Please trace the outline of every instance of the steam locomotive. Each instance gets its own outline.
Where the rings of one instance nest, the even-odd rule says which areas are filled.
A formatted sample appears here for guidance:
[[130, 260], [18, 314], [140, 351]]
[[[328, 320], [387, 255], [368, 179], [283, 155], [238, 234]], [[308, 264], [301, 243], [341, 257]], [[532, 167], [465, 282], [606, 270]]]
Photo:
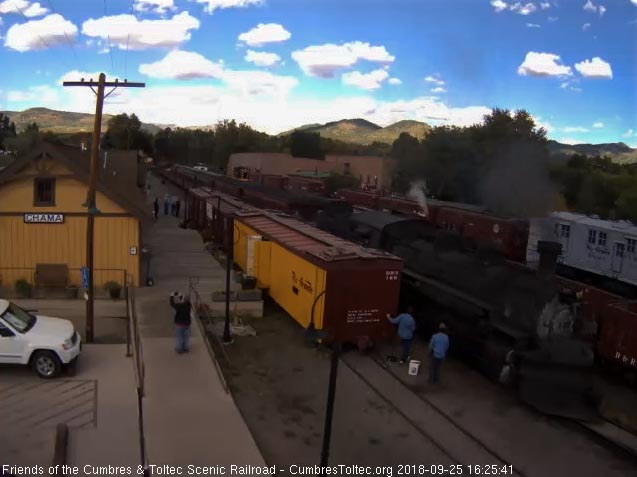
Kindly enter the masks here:
[[426, 221], [411, 217], [400, 217], [375, 211], [364, 211], [345, 218], [320, 214], [317, 223], [320, 228], [371, 248], [378, 248], [405, 259], [403, 301], [416, 305], [419, 328], [425, 331], [433, 330], [441, 319], [446, 322], [452, 332], [454, 349], [495, 381], [516, 383], [520, 398], [545, 413], [585, 418], [594, 414], [587, 400], [590, 394], [594, 353], [591, 345], [575, 338], [573, 332], [576, 318], [574, 294], [560, 288], [553, 277], [561, 245], [555, 242], [540, 242], [538, 246], [541, 258], [538, 270], [534, 271], [505, 259], [502, 255], [485, 250], [479, 253], [466, 250], [459, 235], [438, 229]]

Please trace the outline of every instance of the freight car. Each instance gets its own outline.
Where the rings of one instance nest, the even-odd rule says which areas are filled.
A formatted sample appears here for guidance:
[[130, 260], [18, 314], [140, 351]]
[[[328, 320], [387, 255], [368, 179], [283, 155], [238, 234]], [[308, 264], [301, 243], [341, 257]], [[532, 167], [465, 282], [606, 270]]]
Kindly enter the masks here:
[[489, 213], [483, 207], [467, 204], [427, 199], [426, 204], [420, 204], [416, 201], [407, 198], [395, 196], [384, 196], [378, 193], [351, 189], [337, 190], [337, 196], [349, 201], [353, 204], [397, 214], [422, 218], [438, 228], [456, 232], [463, 238], [466, 247], [476, 249], [485, 247], [500, 250], [507, 258], [525, 264], [529, 229], [529, 220], [504, 217]]
[[351, 215], [349, 231], [365, 246], [384, 250], [405, 259], [403, 278], [407, 296], [417, 297], [412, 303], [429, 304], [432, 308], [421, 309], [421, 325], [426, 329], [437, 325], [430, 319], [439, 315], [432, 310], [446, 310], [445, 320], [450, 326], [455, 350], [464, 355], [490, 377], [498, 380], [513, 375], [521, 398], [544, 412], [563, 415], [591, 415], [586, 400], [590, 387], [590, 374], [594, 358], [591, 345], [573, 337], [575, 318], [572, 296], [561, 294], [552, 274], [551, 258], [555, 260], [559, 251], [559, 243], [541, 242], [544, 261], [538, 273], [494, 255], [487, 256], [465, 251], [457, 235], [437, 229], [422, 219], [395, 216], [373, 210]]
[[234, 261], [247, 275], [255, 278], [258, 287], [267, 290], [269, 296], [291, 315], [300, 325], [326, 331], [329, 339], [352, 343], [363, 349], [392, 337], [394, 332], [384, 315], [397, 312], [400, 289], [400, 275], [403, 264], [400, 258], [379, 250], [368, 250], [293, 219], [249, 207], [236, 199], [218, 193], [207, 199], [210, 208], [219, 212], [212, 214], [207, 228], [218, 231], [215, 235], [221, 238], [228, 226], [228, 216], [233, 217]]
[[281, 211], [301, 218], [308, 221], [313, 221], [319, 211], [328, 210], [333, 214], [343, 214], [347, 215], [352, 213], [352, 208], [350, 204], [344, 201], [310, 193], [290, 191], [275, 187], [270, 187], [260, 184], [247, 182], [215, 173], [195, 171], [188, 167], [178, 165], [162, 171], [163, 177], [169, 180], [182, 189], [205, 187], [215, 191], [219, 191], [240, 199], [252, 205], [260, 208]]

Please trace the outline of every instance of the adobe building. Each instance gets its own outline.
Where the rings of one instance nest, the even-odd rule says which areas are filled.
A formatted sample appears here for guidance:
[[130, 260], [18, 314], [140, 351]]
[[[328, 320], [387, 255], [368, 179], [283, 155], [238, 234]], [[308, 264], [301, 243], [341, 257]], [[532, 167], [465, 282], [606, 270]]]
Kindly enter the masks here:
[[[91, 152], [82, 147], [63, 146], [41, 143], [31, 152], [16, 160], [0, 172], [0, 288], [14, 288], [16, 280], [23, 279], [35, 287], [72, 286], [82, 287], [82, 268], [86, 266], [87, 226], [88, 211], [84, 205], [87, 195]], [[99, 161], [99, 170], [96, 194], [96, 206], [99, 212], [95, 217], [94, 242], [94, 287], [103, 287], [107, 281], [114, 281], [123, 286], [128, 283], [139, 287], [142, 226], [150, 217], [144, 193], [145, 174], [139, 171], [144, 165], [136, 151], [102, 151]]]
[[393, 159], [387, 157], [371, 156], [336, 155], [326, 155], [325, 160], [295, 157], [285, 153], [235, 153], [230, 156], [227, 169], [227, 175], [244, 179], [248, 179], [255, 174], [268, 175], [293, 175], [306, 172], [325, 173], [336, 173], [355, 176], [359, 179], [359, 188], [381, 188], [390, 189], [391, 185]]

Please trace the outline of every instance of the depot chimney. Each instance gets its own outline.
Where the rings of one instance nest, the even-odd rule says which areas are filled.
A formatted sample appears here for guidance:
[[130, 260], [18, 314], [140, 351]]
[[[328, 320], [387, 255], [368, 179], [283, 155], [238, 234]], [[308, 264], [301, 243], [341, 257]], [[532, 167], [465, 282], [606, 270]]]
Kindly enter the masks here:
[[551, 278], [555, 273], [557, 263], [557, 259], [562, 250], [562, 243], [551, 241], [538, 241], [537, 248], [540, 258], [538, 269], [538, 275], [543, 278]]

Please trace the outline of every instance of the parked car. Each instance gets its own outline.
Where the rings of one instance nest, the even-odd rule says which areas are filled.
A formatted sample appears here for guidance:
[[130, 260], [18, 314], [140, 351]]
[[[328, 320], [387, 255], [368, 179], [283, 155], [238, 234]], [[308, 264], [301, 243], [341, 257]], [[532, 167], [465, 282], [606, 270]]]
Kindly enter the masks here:
[[22, 309], [14, 303], [0, 299], [0, 363], [30, 365], [39, 376], [47, 379], [55, 377], [62, 371], [63, 367], [74, 364], [81, 352], [81, 338], [71, 322], [67, 320], [32, 314]]

